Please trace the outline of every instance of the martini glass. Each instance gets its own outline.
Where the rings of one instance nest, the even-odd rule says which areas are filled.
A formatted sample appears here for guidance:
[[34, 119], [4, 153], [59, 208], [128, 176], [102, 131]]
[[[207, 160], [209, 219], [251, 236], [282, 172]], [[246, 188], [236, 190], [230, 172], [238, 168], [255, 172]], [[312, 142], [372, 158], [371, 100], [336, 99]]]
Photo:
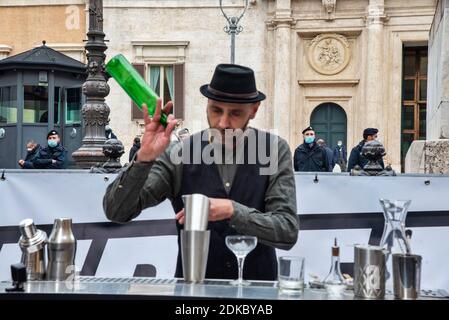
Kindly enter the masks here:
[[242, 276], [243, 272], [243, 268], [245, 259], [248, 253], [249, 253], [256, 247], [257, 243], [257, 237], [253, 236], [237, 235], [226, 236], [226, 244], [229, 249], [236, 255], [238, 263], [238, 279], [230, 282], [231, 285], [240, 286], [245, 286], [251, 284], [247, 281], [244, 281]]

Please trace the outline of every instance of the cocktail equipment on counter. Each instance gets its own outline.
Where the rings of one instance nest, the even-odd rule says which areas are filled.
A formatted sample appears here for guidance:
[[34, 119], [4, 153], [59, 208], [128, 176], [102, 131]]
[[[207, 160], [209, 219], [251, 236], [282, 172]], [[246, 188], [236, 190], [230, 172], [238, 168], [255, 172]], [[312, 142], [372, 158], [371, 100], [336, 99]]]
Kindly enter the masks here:
[[8, 288], [4, 288], [6, 292], [24, 292], [24, 287], [23, 285], [27, 280], [26, 266], [22, 263], [18, 263], [16, 264], [11, 265], [11, 276], [13, 283], [13, 287]]
[[185, 281], [190, 282], [204, 282], [209, 249], [210, 231], [206, 229], [208, 225], [209, 207], [209, 198], [201, 194], [191, 194], [189, 195], [183, 195], [182, 197], [184, 204], [184, 213], [185, 215], [184, 228], [181, 232], [181, 248], [183, 272]]
[[181, 235], [181, 245], [182, 263], [184, 279], [187, 282], [203, 282], [205, 278], [206, 269], [208, 257], [210, 237], [210, 230], [204, 231], [181, 230], [180, 237]]
[[422, 257], [418, 255], [408, 254], [393, 254], [392, 262], [393, 266], [393, 281], [394, 295], [396, 299], [417, 299], [420, 293], [421, 271], [421, 265]]
[[46, 260], [45, 255], [45, 247], [47, 239], [47, 234], [43, 231], [37, 229], [32, 219], [24, 219], [19, 224], [21, 236], [19, 240], [19, 245], [22, 251], [22, 255], [21, 262], [26, 266], [27, 280], [43, 280], [45, 277]]
[[382, 207], [385, 220], [384, 224], [384, 228], [380, 244], [381, 247], [386, 247], [390, 253], [411, 253], [411, 249], [409, 241], [405, 231], [405, 222], [409, 206], [410, 206], [411, 200], [393, 200], [379, 199]]
[[184, 230], [189, 231], [203, 231], [207, 230], [209, 213], [209, 198], [201, 194], [192, 194], [188, 195], [183, 195], [182, 197], [184, 204], [185, 215]]
[[392, 264], [390, 256], [397, 253], [402, 254], [411, 254], [411, 248], [410, 244], [411, 232], [406, 232], [405, 225], [408, 209], [411, 203], [411, 200], [395, 200], [379, 199], [383, 211], [384, 219], [384, 228], [380, 244], [381, 247], [387, 249], [386, 256], [386, 288], [393, 289], [392, 268]]
[[340, 269], [340, 248], [337, 244], [337, 240], [335, 237], [334, 242], [334, 246], [332, 247], [331, 264], [330, 270], [328, 274], [323, 281], [325, 287], [329, 294], [334, 295], [338, 295], [342, 293], [346, 288], [346, 284]]
[[244, 262], [246, 257], [252, 250], [256, 248], [257, 244], [257, 237], [253, 236], [239, 235], [227, 235], [225, 241], [226, 241], [226, 245], [235, 255], [237, 259], [238, 263], [238, 279], [231, 282], [232, 285], [245, 286], [251, 284], [247, 281], [243, 280], [243, 274]]
[[75, 272], [75, 266], [76, 240], [72, 231], [72, 219], [68, 218], [58, 218], [55, 219], [52, 231], [48, 240], [48, 257], [47, 276], [47, 280], [65, 280]]
[[282, 293], [293, 294], [297, 294], [301, 293], [304, 289], [305, 258], [298, 256], [279, 256], [278, 259], [278, 281], [279, 289]]
[[354, 295], [360, 298], [383, 299], [385, 295], [385, 287], [386, 251], [382, 247], [367, 245], [356, 245], [354, 248], [354, 281], [353, 285], [354, 289]]

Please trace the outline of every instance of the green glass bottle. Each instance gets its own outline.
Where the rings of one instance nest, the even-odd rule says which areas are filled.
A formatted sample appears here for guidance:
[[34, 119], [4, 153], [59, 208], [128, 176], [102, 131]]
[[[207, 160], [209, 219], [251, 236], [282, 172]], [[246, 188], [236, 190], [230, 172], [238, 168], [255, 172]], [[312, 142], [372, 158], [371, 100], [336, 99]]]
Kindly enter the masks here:
[[[118, 54], [111, 59], [106, 65], [106, 70], [110, 76], [114, 78], [139, 108], [141, 111], [143, 102], [147, 105], [149, 115], [153, 117], [156, 107], [156, 103], [158, 96], [150, 87], [137, 71], [122, 54]], [[165, 127], [167, 124], [167, 115], [162, 112], [160, 123]]]

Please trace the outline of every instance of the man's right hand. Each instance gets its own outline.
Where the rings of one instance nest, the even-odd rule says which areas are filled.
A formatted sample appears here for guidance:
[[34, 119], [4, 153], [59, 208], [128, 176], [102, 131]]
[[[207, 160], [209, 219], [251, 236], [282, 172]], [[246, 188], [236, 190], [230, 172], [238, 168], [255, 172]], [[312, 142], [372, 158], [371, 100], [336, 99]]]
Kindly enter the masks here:
[[25, 162], [23, 159], [21, 159], [18, 161], [19, 165], [23, 167]]
[[[165, 127], [159, 122], [161, 117], [161, 109], [162, 101], [159, 97], [157, 101], [156, 108], [154, 115], [151, 119], [148, 114], [148, 110], [146, 104], [142, 104], [143, 117], [144, 115], [145, 130], [142, 139], [140, 148], [137, 153], [137, 162], [147, 162], [154, 161], [158, 156], [162, 154], [169, 144], [171, 134], [177, 122], [171, 114], [167, 116], [167, 126]], [[168, 114], [173, 107], [173, 103], [171, 101], [166, 104], [163, 112]]]

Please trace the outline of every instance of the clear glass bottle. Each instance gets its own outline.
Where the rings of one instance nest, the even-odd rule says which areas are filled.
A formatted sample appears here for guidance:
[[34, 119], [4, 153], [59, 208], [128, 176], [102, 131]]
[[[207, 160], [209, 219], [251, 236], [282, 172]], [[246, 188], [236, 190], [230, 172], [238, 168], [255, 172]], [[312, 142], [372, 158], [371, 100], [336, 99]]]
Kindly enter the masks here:
[[329, 273], [323, 281], [324, 286], [331, 284], [329, 285], [341, 285], [345, 283], [344, 278], [341, 272], [340, 267], [340, 249], [338, 245], [337, 246], [337, 241], [336, 237], [334, 241], [334, 245], [332, 248], [331, 267]]
[[337, 244], [337, 240], [335, 237], [334, 244], [332, 248], [331, 267], [329, 273], [323, 281], [324, 286], [329, 297], [333, 297], [337, 299], [341, 298], [343, 293], [346, 288], [346, 284], [340, 269], [340, 249]]

